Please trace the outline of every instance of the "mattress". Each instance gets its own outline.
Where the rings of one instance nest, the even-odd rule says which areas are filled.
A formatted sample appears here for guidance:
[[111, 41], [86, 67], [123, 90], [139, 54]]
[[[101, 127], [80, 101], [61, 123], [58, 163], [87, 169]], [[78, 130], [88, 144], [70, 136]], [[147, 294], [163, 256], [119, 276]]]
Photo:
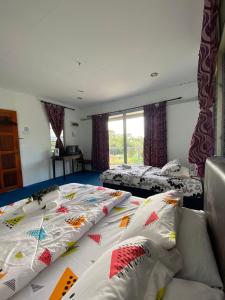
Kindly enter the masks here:
[[[15, 300], [24, 299], [46, 299], [55, 300], [60, 299], [75, 282], [84, 271], [91, 265], [109, 248], [118, 241], [121, 235], [126, 228], [139, 205], [144, 200], [142, 199], [128, 195], [128, 198], [114, 206], [107, 216], [106, 216], [88, 231], [81, 239], [73, 241], [67, 243], [67, 248], [65, 253], [61, 254], [57, 260], [42, 271], [22, 289], [9, 299]], [[26, 200], [22, 200], [12, 206], [3, 207], [1, 212], [14, 210]], [[68, 185], [64, 187], [68, 190]], [[106, 191], [110, 191], [109, 189], [105, 189]], [[104, 190], [104, 188], [99, 187], [99, 188]]]
[[100, 179], [104, 182], [125, 185], [129, 186], [133, 186], [134, 187], [139, 185], [140, 179], [148, 170], [152, 169], [152, 167], [139, 165], [133, 165], [129, 167], [131, 168], [123, 168], [123, 166], [117, 166], [108, 170], [107, 170], [100, 175]]
[[150, 194], [154, 194], [168, 191], [174, 189], [182, 193], [184, 197], [200, 197], [203, 193], [203, 189], [201, 179], [197, 177], [166, 176], [160, 175], [160, 169], [151, 167], [141, 166], [133, 166], [129, 169], [125, 169], [120, 166], [110, 169], [106, 171], [101, 174], [101, 179], [103, 183], [106, 183], [116, 185], [132, 187], [146, 190], [150, 191]]

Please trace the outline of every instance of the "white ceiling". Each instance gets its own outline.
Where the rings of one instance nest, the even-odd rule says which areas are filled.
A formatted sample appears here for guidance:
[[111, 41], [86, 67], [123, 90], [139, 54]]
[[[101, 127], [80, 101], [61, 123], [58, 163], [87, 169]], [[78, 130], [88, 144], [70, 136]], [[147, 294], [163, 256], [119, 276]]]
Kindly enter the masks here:
[[[126, 96], [144, 93], [196, 80], [196, 74], [203, 6], [203, 0], [0, 0], [0, 86], [6, 88], [32, 94], [36, 96], [70, 104], [87, 105], [116, 99]], [[150, 77], [151, 72], [159, 72], [159, 76], [155, 78]], [[84, 100], [76, 99], [81, 94], [77, 90], [85, 90], [82, 96]], [[75, 61], [81, 61], [80, 67]]]

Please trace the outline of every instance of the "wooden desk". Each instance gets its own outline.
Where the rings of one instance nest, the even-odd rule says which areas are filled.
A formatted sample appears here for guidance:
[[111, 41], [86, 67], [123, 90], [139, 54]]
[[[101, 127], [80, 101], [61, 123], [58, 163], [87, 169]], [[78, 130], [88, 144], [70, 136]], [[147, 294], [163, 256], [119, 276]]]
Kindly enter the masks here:
[[56, 178], [55, 173], [55, 162], [58, 161], [62, 161], [63, 165], [63, 171], [64, 181], [66, 177], [65, 170], [65, 161], [69, 161], [72, 165], [72, 171], [73, 175], [75, 173], [74, 168], [74, 160], [80, 159], [81, 157], [81, 155], [79, 154], [75, 155], [69, 155], [57, 156], [53, 156], [51, 157], [52, 161], [53, 176], [54, 180]]

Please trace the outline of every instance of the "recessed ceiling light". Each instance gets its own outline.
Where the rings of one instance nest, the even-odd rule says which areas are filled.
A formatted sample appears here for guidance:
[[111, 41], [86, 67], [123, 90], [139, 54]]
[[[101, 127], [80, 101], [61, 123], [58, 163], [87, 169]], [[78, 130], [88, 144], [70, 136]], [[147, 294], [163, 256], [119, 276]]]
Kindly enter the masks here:
[[156, 77], [160, 74], [158, 72], [154, 72], [149, 75], [152, 77]]
[[81, 66], [82, 62], [78, 60], [76, 60], [76, 64], [79, 66]]
[[81, 97], [77, 97], [78, 100], [83, 100], [83, 98]]

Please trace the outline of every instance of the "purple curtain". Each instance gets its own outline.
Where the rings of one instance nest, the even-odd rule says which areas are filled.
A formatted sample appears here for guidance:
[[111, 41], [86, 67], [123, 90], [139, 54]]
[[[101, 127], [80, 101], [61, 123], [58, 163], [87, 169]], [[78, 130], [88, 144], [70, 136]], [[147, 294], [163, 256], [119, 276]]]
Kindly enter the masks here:
[[218, 0], [204, 0], [204, 11], [202, 28], [201, 41], [199, 53], [198, 72], [198, 94], [200, 109], [199, 117], [192, 138], [189, 153], [189, 162], [197, 165], [198, 175], [203, 178], [204, 175], [205, 160], [214, 154], [214, 139], [213, 116], [212, 110], [215, 98], [215, 79], [216, 59], [219, 45], [218, 28], [219, 5]]
[[55, 147], [60, 149], [60, 151], [62, 154], [64, 150], [64, 146], [62, 141], [61, 140], [60, 136], [64, 127], [64, 107], [57, 105], [49, 103], [44, 103], [46, 112], [47, 112], [48, 119], [57, 138]]
[[161, 167], [167, 163], [167, 138], [166, 115], [166, 102], [162, 102], [156, 105], [152, 104], [144, 106], [144, 164], [156, 167]]
[[96, 115], [92, 116], [92, 167], [94, 170], [105, 171], [105, 170], [109, 169], [109, 144], [108, 123], [108, 114], [103, 114], [101, 115]]

